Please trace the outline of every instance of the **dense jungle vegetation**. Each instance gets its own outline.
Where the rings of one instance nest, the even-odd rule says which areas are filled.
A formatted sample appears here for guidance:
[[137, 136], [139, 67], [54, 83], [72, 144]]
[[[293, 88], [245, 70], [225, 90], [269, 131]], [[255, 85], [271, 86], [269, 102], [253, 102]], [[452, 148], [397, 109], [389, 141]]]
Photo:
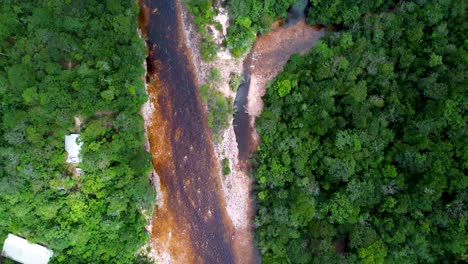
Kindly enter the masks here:
[[398, 1], [392, 0], [376, 0], [372, 1], [366, 0], [356, 0], [352, 1], [342, 0], [327, 1], [319, 0], [320, 1], [310, 0], [310, 8], [308, 14], [308, 22], [311, 24], [321, 24], [329, 26], [332, 25], [350, 25], [360, 19], [362, 15], [393, 9]]
[[233, 56], [240, 57], [249, 51], [252, 47], [256, 37], [257, 32], [263, 33], [269, 30], [275, 19], [280, 18], [285, 18], [289, 7], [298, 0], [272, 0], [268, 1], [250, 0], [229, 0], [228, 2], [229, 14], [231, 18], [231, 25], [228, 30], [228, 35], [226, 39], [226, 43]]
[[[138, 9], [135, 1], [108, 0], [104, 1], [22, 1], [0, 0], [0, 209], [0, 249], [7, 233], [13, 233], [24, 237], [31, 241], [43, 244], [55, 251], [53, 263], [131, 263], [137, 258], [136, 252], [147, 240], [143, 210], [150, 214], [155, 194], [148, 181], [148, 174], [150, 170], [150, 156], [144, 149], [143, 119], [138, 114], [141, 105], [146, 99], [143, 82], [145, 50], [144, 45], [137, 35], [137, 19]], [[65, 163], [64, 136], [76, 132], [80, 133], [83, 144], [80, 167], [85, 173], [80, 176], [72, 175], [72, 165]], [[74, 117], [79, 117], [83, 122], [79, 131], [75, 128]]]
[[358, 1], [352, 6], [349, 1], [327, 1], [313, 0], [308, 21], [329, 24], [340, 23], [343, 29], [338, 32], [330, 32], [305, 56], [294, 55], [281, 73], [268, 88], [264, 98], [265, 108], [256, 125], [262, 139], [255, 158], [258, 201], [258, 213], [256, 219], [258, 245], [265, 263], [462, 263], [468, 260], [467, 212], [468, 196], [468, 138], [467, 131], [468, 83], [467, 2], [460, 0], [421, 1], [400, 1], [392, 6], [381, 4], [387, 1]]

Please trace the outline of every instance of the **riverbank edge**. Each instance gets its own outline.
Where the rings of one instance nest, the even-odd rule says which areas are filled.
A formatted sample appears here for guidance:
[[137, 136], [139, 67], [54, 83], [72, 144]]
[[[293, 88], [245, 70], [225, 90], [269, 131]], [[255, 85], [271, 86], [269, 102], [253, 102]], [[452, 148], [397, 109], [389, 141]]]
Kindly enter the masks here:
[[[142, 64], [144, 70], [144, 74], [141, 77], [144, 87], [145, 94], [147, 99], [146, 102], [141, 105], [139, 115], [143, 118], [144, 138], [144, 148], [151, 156], [150, 144], [148, 134], [148, 128], [151, 124], [151, 117], [154, 111], [154, 107], [151, 101], [150, 95], [148, 91], [148, 86], [147, 77], [148, 75], [146, 59], [148, 55], [149, 49], [146, 42], [146, 26], [147, 21], [141, 21], [138, 17], [137, 33], [145, 48], [146, 55]], [[148, 241], [142, 246], [138, 252], [138, 254], [145, 256], [156, 263], [157, 258], [157, 254], [155, 250], [151, 245], [151, 241], [153, 226], [153, 218], [158, 207], [163, 204], [164, 200], [160, 184], [160, 179], [153, 165], [152, 161], [150, 161], [152, 170], [149, 172], [148, 177], [149, 182], [156, 192], [156, 199], [153, 205], [153, 209], [149, 215], [147, 211], [141, 211], [146, 221], [145, 229], [148, 234]], [[136, 0], [139, 9], [139, 13], [149, 11], [142, 8], [142, 3], [140, 0]]]

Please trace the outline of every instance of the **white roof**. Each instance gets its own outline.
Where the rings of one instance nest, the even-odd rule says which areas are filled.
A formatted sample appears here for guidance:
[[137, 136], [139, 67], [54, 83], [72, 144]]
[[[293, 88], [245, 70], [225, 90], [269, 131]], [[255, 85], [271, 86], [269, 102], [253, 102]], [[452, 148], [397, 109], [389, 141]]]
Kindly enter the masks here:
[[9, 234], [6, 240], [5, 240], [2, 252], [2, 255], [15, 261], [25, 264], [47, 264], [53, 255], [53, 251], [48, 249], [45, 247], [37, 244], [33, 244], [22, 238], [12, 234]]
[[77, 139], [79, 138], [79, 134], [71, 134], [67, 136], [65, 136], [65, 150], [68, 152], [68, 156], [66, 162], [69, 163], [78, 163], [80, 162], [79, 155], [81, 149], [82, 143], [78, 144]]

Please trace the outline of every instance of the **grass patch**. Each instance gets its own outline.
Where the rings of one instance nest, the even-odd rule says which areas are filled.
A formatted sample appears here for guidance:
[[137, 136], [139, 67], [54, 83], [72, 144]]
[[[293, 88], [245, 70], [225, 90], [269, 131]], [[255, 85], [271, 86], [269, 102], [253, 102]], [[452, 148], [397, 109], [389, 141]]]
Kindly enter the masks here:
[[212, 68], [208, 76], [208, 80], [210, 84], [216, 88], [218, 88], [221, 83], [222, 78], [221, 73], [218, 69], [214, 68]]

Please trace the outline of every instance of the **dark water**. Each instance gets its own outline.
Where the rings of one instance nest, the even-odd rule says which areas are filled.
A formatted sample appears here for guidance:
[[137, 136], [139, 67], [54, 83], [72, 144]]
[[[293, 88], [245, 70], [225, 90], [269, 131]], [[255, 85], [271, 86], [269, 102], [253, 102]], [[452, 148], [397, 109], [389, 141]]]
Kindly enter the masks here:
[[305, 18], [307, 9], [308, 9], [309, 5], [309, 1], [307, 0], [297, 0], [297, 1], [288, 11], [285, 26], [286, 28], [290, 26], [294, 25], [301, 20]]
[[251, 64], [251, 52], [247, 57], [244, 62], [244, 71], [242, 75], [244, 80], [238, 88], [235, 99], [234, 104], [235, 112], [233, 122], [234, 129], [238, 145], [239, 155], [239, 160], [242, 163], [246, 163], [249, 158], [251, 150], [250, 148], [252, 141], [251, 137], [250, 118], [249, 114], [247, 112], [248, 93], [250, 84], [250, 78], [251, 72], [250, 68]]
[[[250, 126], [250, 117], [246, 110], [247, 100], [250, 83], [250, 78], [251, 72], [250, 68], [251, 64], [251, 58], [252, 54], [250, 53], [244, 62], [244, 70], [243, 75], [244, 81], [238, 89], [235, 100], [234, 106], [236, 110], [233, 122], [237, 143], [238, 143], [239, 157], [241, 164], [247, 164], [250, 157], [255, 149], [253, 149], [254, 143], [252, 137], [252, 131], [254, 128]], [[298, 0], [288, 11], [286, 22], [282, 27], [286, 28], [290, 27], [296, 24], [304, 18], [309, 4], [308, 0]]]
[[[141, 3], [149, 8], [146, 31], [147, 44], [149, 51], [147, 62], [148, 80], [150, 84], [149, 92], [156, 109], [157, 119], [148, 130], [155, 168], [160, 178], [161, 186], [165, 191], [166, 207], [158, 210], [167, 214], [157, 213], [158, 218], [153, 224], [156, 235], [167, 233], [163, 228], [170, 228], [171, 232], [180, 232], [179, 237], [192, 245], [191, 252], [195, 255], [190, 258], [197, 263], [234, 263], [229, 226], [220, 193], [220, 187], [215, 174], [217, 170], [211, 141], [208, 135], [205, 114], [199, 99], [199, 95], [191, 65], [182, 38], [176, 0], [148, 0]], [[173, 248], [177, 248], [177, 241], [168, 241], [173, 244]], [[172, 216], [165, 220], [164, 216]]]

